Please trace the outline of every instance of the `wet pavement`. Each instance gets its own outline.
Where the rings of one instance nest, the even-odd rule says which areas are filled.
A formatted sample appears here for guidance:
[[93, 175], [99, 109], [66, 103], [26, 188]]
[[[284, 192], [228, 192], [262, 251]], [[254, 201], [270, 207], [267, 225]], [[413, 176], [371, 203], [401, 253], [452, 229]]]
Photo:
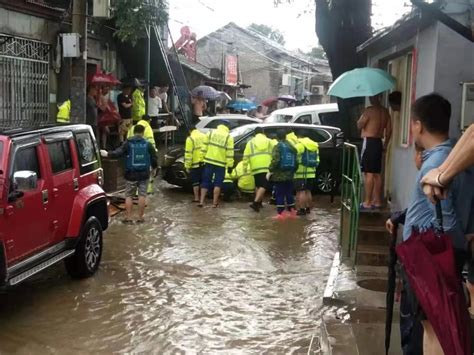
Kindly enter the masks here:
[[320, 319], [323, 312], [322, 296], [337, 245], [339, 218], [337, 204], [330, 205], [329, 199], [322, 199], [309, 218], [273, 222], [274, 207], [268, 206], [259, 214], [253, 213], [243, 201], [224, 204], [217, 210], [210, 208], [199, 209], [190, 202], [191, 197], [163, 183], [147, 209], [147, 223], [143, 225], [123, 226], [116, 217], [104, 238], [104, 252], [100, 270], [95, 277], [81, 281], [70, 280], [61, 264], [27, 282], [0, 294], [0, 353], [18, 353], [22, 354], [140, 352], [151, 353], [307, 353], [312, 336], [318, 333]]

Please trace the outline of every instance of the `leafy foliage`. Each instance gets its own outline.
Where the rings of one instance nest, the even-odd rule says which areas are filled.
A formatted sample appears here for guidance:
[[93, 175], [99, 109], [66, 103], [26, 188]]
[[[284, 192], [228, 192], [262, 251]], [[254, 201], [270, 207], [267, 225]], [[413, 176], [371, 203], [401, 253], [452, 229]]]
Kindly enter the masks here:
[[313, 58], [327, 60], [327, 56], [324, 50], [321, 46], [317, 46], [319, 47], [313, 47], [310, 52], [309, 52], [305, 54]]
[[283, 34], [278, 30], [263, 24], [258, 24], [252, 23], [248, 28], [253, 31], [257, 32], [266, 37], [282, 45], [286, 44], [285, 43], [285, 40]]
[[117, 28], [115, 35], [123, 42], [129, 42], [134, 45], [140, 39], [146, 37], [146, 28], [148, 25], [155, 24], [159, 26], [165, 24], [168, 19], [168, 0], [115, 0], [115, 24]]

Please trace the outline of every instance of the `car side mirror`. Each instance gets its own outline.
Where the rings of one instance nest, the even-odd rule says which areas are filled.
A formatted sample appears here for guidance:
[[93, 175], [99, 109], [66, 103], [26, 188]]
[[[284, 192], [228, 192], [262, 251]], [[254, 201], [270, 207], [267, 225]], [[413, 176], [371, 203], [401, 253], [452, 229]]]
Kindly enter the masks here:
[[15, 191], [19, 191], [24, 192], [34, 190], [37, 188], [38, 184], [38, 178], [36, 172], [25, 170], [23, 171], [18, 171], [14, 173], [13, 178], [13, 182], [15, 187]]

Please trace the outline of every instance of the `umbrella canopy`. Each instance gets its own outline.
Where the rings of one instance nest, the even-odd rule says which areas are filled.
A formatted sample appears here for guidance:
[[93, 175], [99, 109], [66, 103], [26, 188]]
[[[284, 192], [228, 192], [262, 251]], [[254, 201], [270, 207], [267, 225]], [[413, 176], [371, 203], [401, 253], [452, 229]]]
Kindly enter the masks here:
[[[441, 232], [432, 229], [422, 233], [416, 232], [407, 240], [397, 247], [397, 254], [403, 265], [410, 285], [421, 307], [431, 324], [445, 354], [462, 355], [471, 354], [470, 323], [467, 307], [461, 284], [461, 277], [456, 268], [453, 247], [449, 236]], [[437, 219], [442, 222], [442, 214], [439, 201], [437, 207]]]
[[278, 97], [278, 100], [289, 102], [294, 101], [296, 101], [296, 98], [294, 96], [290, 95], [282, 95]]
[[112, 86], [119, 85], [121, 82], [115, 78], [112, 74], [108, 74], [100, 72], [97, 72], [91, 76], [89, 79], [89, 83], [91, 84], [98, 85], [110, 85]]
[[359, 68], [347, 72], [341, 75], [330, 87], [328, 93], [329, 95], [338, 97], [343, 99], [359, 97], [367, 97], [374, 96], [386, 91], [391, 90], [395, 87], [396, 79], [384, 70], [373, 68]]
[[267, 100], [262, 101], [262, 105], [265, 106], [269, 107], [270, 106], [276, 102], [278, 101], [278, 97], [274, 96], [276, 97], [272, 97], [265, 99]]
[[249, 111], [258, 108], [256, 104], [250, 100], [243, 98], [238, 98], [240, 99], [230, 101], [227, 105], [226, 108], [235, 110], [236, 111]]
[[221, 95], [219, 91], [210, 86], [202, 85], [196, 87], [191, 91], [191, 95], [197, 97], [201, 97], [208, 100], [213, 100], [217, 99]]

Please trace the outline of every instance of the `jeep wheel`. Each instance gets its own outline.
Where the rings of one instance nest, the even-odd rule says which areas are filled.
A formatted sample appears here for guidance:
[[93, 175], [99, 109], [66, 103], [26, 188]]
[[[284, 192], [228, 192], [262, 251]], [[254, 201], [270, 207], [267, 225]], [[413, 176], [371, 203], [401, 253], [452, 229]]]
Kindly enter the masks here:
[[95, 217], [90, 217], [83, 226], [80, 238], [76, 247], [75, 253], [70, 257], [65, 260], [66, 271], [74, 278], [85, 278], [91, 276], [98, 270], [101, 258], [103, 242], [102, 237], [103, 232], [99, 220]]

